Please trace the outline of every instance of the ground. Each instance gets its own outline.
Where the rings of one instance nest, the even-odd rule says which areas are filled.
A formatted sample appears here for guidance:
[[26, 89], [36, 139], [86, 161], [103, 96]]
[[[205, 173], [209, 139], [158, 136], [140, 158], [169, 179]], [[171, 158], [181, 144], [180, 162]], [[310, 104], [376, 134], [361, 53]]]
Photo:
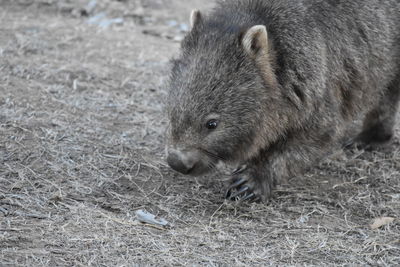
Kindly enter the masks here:
[[[267, 204], [237, 204], [222, 199], [228, 176], [224, 171], [203, 177], [191, 178], [176, 174], [165, 164], [164, 147], [164, 132], [167, 121], [163, 109], [166, 92], [164, 86], [169, 67], [169, 59], [178, 53], [179, 42], [186, 31], [189, 12], [194, 7], [206, 9], [213, 5], [211, 1], [145, 0], [122, 1], [102, 0], [93, 1], [41, 0], [2, 0], [0, 6], [0, 266], [80, 266], [205, 265], [209, 266], [272, 265], [400, 265], [400, 133], [397, 125], [395, 139], [389, 147], [372, 152], [359, 150], [339, 150], [304, 176], [294, 178], [277, 189], [274, 198]], [[163, 229], [138, 222], [134, 212], [142, 208], [169, 221], [170, 227]], [[395, 220], [374, 230], [369, 225], [378, 217], [391, 217]], [[112, 23], [104, 19], [120, 18]]]

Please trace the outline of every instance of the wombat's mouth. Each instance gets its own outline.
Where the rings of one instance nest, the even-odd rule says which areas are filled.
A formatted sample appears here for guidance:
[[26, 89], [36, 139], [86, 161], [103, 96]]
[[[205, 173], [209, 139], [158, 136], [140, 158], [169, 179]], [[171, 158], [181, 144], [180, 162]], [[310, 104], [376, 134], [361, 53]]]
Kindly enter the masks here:
[[206, 154], [201, 151], [197, 150], [189, 151], [181, 151], [174, 149], [168, 149], [167, 162], [170, 167], [176, 171], [181, 173], [185, 175], [196, 176], [202, 175], [207, 173], [214, 169], [218, 161], [215, 159], [210, 157]]

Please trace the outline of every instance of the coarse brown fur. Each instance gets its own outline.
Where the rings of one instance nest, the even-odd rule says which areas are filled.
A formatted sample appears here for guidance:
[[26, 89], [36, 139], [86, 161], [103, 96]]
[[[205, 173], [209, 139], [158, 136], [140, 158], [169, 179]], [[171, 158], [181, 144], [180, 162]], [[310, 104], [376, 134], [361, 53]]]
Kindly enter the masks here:
[[396, 0], [381, 1], [373, 0], [362, 1], [328, 0], [254, 0], [242, 1], [220, 1], [218, 7], [206, 18], [198, 11], [192, 14], [192, 29], [182, 43], [182, 52], [180, 57], [174, 61], [169, 86], [168, 112], [170, 123], [167, 139], [168, 162], [174, 169], [186, 174], [199, 175], [211, 170], [219, 160], [246, 166], [243, 170], [234, 173], [228, 196], [232, 198], [266, 200], [270, 195], [274, 185], [294, 176], [301, 175], [306, 169], [329, 153], [342, 137], [348, 123], [366, 113], [363, 130], [353, 142], [365, 144], [386, 142], [392, 138], [394, 122], [400, 96], [400, 2]]

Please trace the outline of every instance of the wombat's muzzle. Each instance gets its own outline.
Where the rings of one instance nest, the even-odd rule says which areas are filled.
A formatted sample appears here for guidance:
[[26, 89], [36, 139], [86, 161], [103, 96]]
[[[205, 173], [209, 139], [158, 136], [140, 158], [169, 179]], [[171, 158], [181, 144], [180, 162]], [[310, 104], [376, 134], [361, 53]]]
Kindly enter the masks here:
[[186, 152], [180, 151], [173, 149], [169, 149], [167, 158], [167, 162], [171, 168], [183, 174], [190, 174], [195, 168], [196, 163], [199, 161], [199, 157], [198, 153], [192, 152]]

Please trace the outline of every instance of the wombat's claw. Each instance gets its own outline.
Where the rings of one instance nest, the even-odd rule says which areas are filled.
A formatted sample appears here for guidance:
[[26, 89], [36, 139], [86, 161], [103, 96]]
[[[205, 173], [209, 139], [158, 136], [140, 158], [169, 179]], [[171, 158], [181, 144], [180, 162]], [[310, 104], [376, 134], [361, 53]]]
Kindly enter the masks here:
[[257, 194], [253, 193], [251, 193], [249, 194], [244, 196], [240, 201], [248, 201], [255, 202], [260, 200], [260, 198], [255, 195]]
[[237, 197], [245, 193], [249, 190], [249, 187], [246, 186], [241, 188], [233, 194], [232, 195], [231, 194], [229, 198], [234, 200]]
[[[239, 202], [245, 201], [249, 201], [253, 202], [254, 201], [258, 201], [259, 199], [249, 186], [246, 186], [245, 183], [248, 182], [245, 178], [240, 178], [228, 187], [227, 191], [225, 195], [225, 198], [233, 201], [241, 201]], [[233, 193], [232, 190], [236, 190]]]
[[373, 146], [370, 144], [364, 142], [360, 139], [357, 137], [351, 139], [346, 141], [342, 146], [343, 149], [353, 150], [352, 149], [364, 150], [369, 151], [367, 150], [372, 150]]
[[355, 149], [361, 150], [362, 149], [368, 150], [370, 148], [369, 144], [367, 144], [361, 140], [357, 137], [347, 140], [343, 145], [342, 143], [342, 148], [350, 150]]
[[234, 189], [238, 190], [243, 184], [247, 182], [247, 180], [243, 178], [239, 178], [227, 188], [227, 190], [225, 194], [225, 198], [233, 200], [232, 190]]
[[351, 149], [354, 145], [356, 143], [354, 138], [352, 138], [346, 141], [342, 144], [342, 148], [347, 149]]
[[233, 171], [232, 174], [233, 175], [239, 174], [240, 173], [244, 171], [247, 167], [246, 165], [242, 165], [240, 166]]
[[247, 182], [247, 180], [243, 178], [240, 178], [228, 187], [227, 191], [230, 192], [232, 189], [240, 187], [242, 185]]

